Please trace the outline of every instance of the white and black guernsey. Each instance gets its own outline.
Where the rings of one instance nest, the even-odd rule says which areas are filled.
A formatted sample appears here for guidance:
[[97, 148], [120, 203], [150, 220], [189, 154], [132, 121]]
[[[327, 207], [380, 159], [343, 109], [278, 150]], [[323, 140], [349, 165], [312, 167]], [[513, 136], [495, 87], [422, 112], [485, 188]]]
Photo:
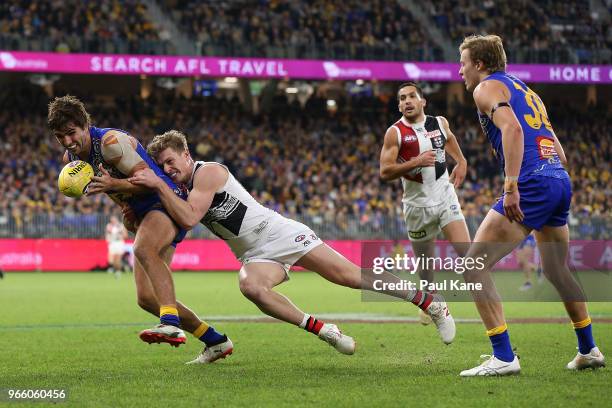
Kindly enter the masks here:
[[266, 234], [262, 234], [272, 219], [277, 217], [282, 218], [279, 214], [263, 206], [254, 199], [229, 171], [227, 167], [215, 162], [195, 161], [192, 176], [187, 186], [188, 190], [192, 190], [194, 177], [197, 171], [204, 166], [213, 165], [220, 165], [228, 171], [228, 178], [224, 186], [217, 191], [208, 210], [200, 222], [217, 236], [226, 241], [236, 256], [240, 258], [247, 250], [255, 246], [260, 238]]
[[446, 162], [445, 146], [448, 137], [439, 117], [426, 116], [424, 122], [410, 124], [403, 117], [391, 126], [396, 129], [399, 149], [398, 162], [407, 161], [427, 151], [434, 150], [436, 153], [435, 166], [415, 168], [401, 179], [404, 191], [402, 200], [405, 204], [416, 207], [428, 207], [442, 203], [446, 196], [450, 185]]

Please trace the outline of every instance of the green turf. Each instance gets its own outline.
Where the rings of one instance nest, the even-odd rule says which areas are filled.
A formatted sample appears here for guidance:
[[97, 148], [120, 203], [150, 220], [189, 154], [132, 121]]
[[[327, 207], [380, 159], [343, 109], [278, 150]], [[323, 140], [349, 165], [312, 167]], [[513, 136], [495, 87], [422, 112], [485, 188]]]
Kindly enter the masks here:
[[[216, 322], [217, 327], [231, 335], [236, 347], [233, 357], [210, 366], [186, 366], [182, 364], [199, 352], [199, 343], [190, 337], [187, 345], [178, 349], [163, 345], [145, 346], [137, 337], [137, 331], [155, 323], [155, 319], [138, 309], [135, 302], [135, 288], [130, 276], [117, 281], [108, 274], [12, 274], [0, 282], [1, 340], [0, 388], [69, 388], [68, 402], [59, 406], [245, 406], [409, 406], [527, 406], [603, 406], [612, 404], [612, 374], [609, 369], [576, 373], [565, 371], [564, 366], [575, 353], [575, 336], [568, 324], [511, 324], [510, 334], [522, 360], [522, 373], [520, 377], [462, 379], [457, 376], [459, 371], [477, 363], [479, 354], [490, 352], [481, 324], [459, 323], [457, 340], [450, 346], [442, 345], [433, 328], [412, 324], [384, 324], [344, 323], [340, 327], [358, 340], [358, 352], [353, 356], [344, 356], [305, 332], [287, 324]], [[313, 313], [361, 313], [403, 316], [416, 316], [409, 304], [394, 302], [362, 302], [360, 292], [334, 286], [311, 273], [297, 273], [279, 289], [306, 311]], [[175, 278], [178, 297], [202, 315], [224, 316], [260, 315], [259, 310], [239, 294], [235, 273], [176, 273]], [[559, 317], [564, 315], [562, 305], [552, 303], [507, 303], [507, 317]], [[598, 344], [603, 351], [612, 350], [612, 324], [596, 324], [594, 330]], [[451, 304], [455, 317], [476, 318], [475, 309], [470, 303]], [[595, 303], [590, 305], [591, 315], [612, 318], [612, 303]]]

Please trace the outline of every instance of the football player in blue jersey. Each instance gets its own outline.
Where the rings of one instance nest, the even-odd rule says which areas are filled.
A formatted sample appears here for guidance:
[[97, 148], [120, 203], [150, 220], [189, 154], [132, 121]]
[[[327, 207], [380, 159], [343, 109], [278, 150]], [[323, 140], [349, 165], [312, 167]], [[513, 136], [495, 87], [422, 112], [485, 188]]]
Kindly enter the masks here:
[[[88, 188], [87, 194], [106, 193], [121, 206], [125, 214], [133, 214], [138, 224], [134, 245], [135, 264], [134, 271], [139, 306], [160, 318], [160, 324], [140, 333], [141, 340], [150, 343], [166, 342], [177, 347], [186, 341], [182, 327], [204, 342], [210, 351], [205, 362], [211, 362], [232, 352], [231, 341], [201, 320], [188, 308], [176, 300], [173, 279], [169, 268], [176, 244], [184, 238], [186, 231], [176, 225], [162, 206], [158, 195], [129, 182], [127, 178], [139, 170], [150, 168], [180, 197], [185, 198], [187, 193], [181, 189], [165, 175], [148, 155], [140, 143], [123, 130], [111, 128], [99, 128], [91, 125], [91, 119], [82, 102], [70, 95], [56, 98], [48, 106], [48, 125], [55, 138], [65, 149], [64, 162], [82, 160], [91, 164], [96, 174]], [[223, 353], [216, 353], [219, 344], [224, 344]]]
[[511, 345], [500, 298], [490, 275], [490, 269], [529, 235], [534, 230], [540, 253], [544, 275], [553, 283], [560, 295], [577, 335], [579, 352], [566, 368], [573, 370], [602, 367], [605, 359], [593, 341], [591, 322], [582, 290], [572, 275], [566, 263], [569, 246], [569, 233], [567, 221], [572, 193], [570, 179], [564, 167], [566, 160], [563, 149], [553, 130], [544, 105], [538, 95], [517, 78], [506, 72], [506, 57], [501, 38], [494, 35], [474, 35], [465, 39], [460, 47], [460, 73], [468, 91], [472, 92], [482, 127], [493, 148], [505, 174], [504, 194], [489, 212], [478, 229], [467, 257], [477, 258], [486, 255], [485, 267], [480, 270], [474, 269], [465, 272], [466, 282], [481, 283], [483, 289], [472, 293], [493, 348], [493, 355], [479, 366], [461, 372], [461, 376], [508, 375], [520, 373], [520, 365]]

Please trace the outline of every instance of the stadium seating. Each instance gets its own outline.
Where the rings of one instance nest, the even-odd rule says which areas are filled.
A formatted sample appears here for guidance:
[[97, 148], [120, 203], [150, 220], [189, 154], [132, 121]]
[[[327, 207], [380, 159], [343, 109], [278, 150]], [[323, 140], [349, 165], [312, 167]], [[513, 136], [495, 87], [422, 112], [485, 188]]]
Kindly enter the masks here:
[[[220, 2], [205, 2], [193, 0], [156, 0], [164, 13], [163, 21], [155, 23], [144, 2], [137, 0], [114, 0], [110, 2], [33, 0], [8, 0], [0, 3], [0, 49], [75, 52], [174, 54], [178, 51], [166, 22], [173, 21], [178, 30], [189, 39], [191, 53], [222, 56], [336, 59], [441, 61], [455, 54], [442, 51], [444, 47], [454, 49], [466, 35], [485, 32], [496, 33], [504, 37], [509, 61], [528, 63], [610, 63], [612, 54], [610, 30], [603, 16], [586, 1], [527, 0], [511, 1], [442, 0], [423, 4], [426, 18], [420, 20], [401, 0], [363, 2], [355, 0], [274, 1], [235, 0]], [[427, 25], [437, 26], [446, 37], [433, 39]]]
[[167, 33], [154, 25], [148, 15], [146, 6], [140, 0], [115, 0], [102, 2], [73, 0], [64, 1], [36, 0], [10, 0], [0, 2], [0, 49], [53, 51], [64, 52], [82, 52], [167, 54], [173, 51], [168, 41]]
[[[186, 100], [159, 91], [146, 100], [116, 98], [113, 107], [86, 100], [96, 124], [125, 128], [145, 143], [155, 135], [171, 128], [179, 128], [188, 134], [193, 155], [198, 159], [223, 161], [258, 200], [279, 212], [305, 221], [326, 238], [400, 238], [406, 236], [401, 210], [401, 189], [399, 182], [383, 183], [378, 176], [378, 162], [381, 140], [388, 125], [397, 119], [393, 100], [388, 105], [373, 97], [349, 98], [338, 102], [339, 110], [333, 115], [322, 108], [325, 101], [313, 96], [304, 108], [288, 102], [284, 96], [277, 96], [271, 109], [275, 114], [262, 113], [257, 115], [245, 113], [239, 101], [211, 97]], [[60, 165], [61, 149], [45, 128], [46, 95], [32, 87], [14, 88], [0, 94], [0, 175], [4, 182], [0, 184], [0, 236], [99, 236], [109, 215], [118, 210], [110, 200], [102, 196], [77, 200], [68, 199], [59, 194], [55, 184]], [[607, 137], [606, 107], [589, 107], [588, 111], [551, 104], [552, 121], [568, 155], [574, 188], [573, 208], [570, 223], [575, 237], [609, 238], [611, 217], [610, 164], [611, 147]], [[501, 178], [498, 166], [478, 125], [472, 106], [456, 106], [453, 114], [448, 117], [469, 162], [468, 177], [459, 194], [472, 233], [500, 191]], [[445, 112], [447, 107], [430, 105], [430, 112]], [[208, 236], [199, 226], [192, 236]]]

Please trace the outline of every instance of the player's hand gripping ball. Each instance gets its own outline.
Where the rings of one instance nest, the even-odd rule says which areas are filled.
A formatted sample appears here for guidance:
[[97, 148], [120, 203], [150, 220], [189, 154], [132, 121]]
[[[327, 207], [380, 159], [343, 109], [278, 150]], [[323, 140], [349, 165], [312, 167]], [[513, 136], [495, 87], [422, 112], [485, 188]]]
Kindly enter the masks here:
[[84, 194], [94, 175], [94, 171], [92, 167], [89, 163], [78, 160], [68, 163], [61, 171], [58, 180], [58, 185], [60, 192], [69, 197], [76, 198], [80, 197]]

